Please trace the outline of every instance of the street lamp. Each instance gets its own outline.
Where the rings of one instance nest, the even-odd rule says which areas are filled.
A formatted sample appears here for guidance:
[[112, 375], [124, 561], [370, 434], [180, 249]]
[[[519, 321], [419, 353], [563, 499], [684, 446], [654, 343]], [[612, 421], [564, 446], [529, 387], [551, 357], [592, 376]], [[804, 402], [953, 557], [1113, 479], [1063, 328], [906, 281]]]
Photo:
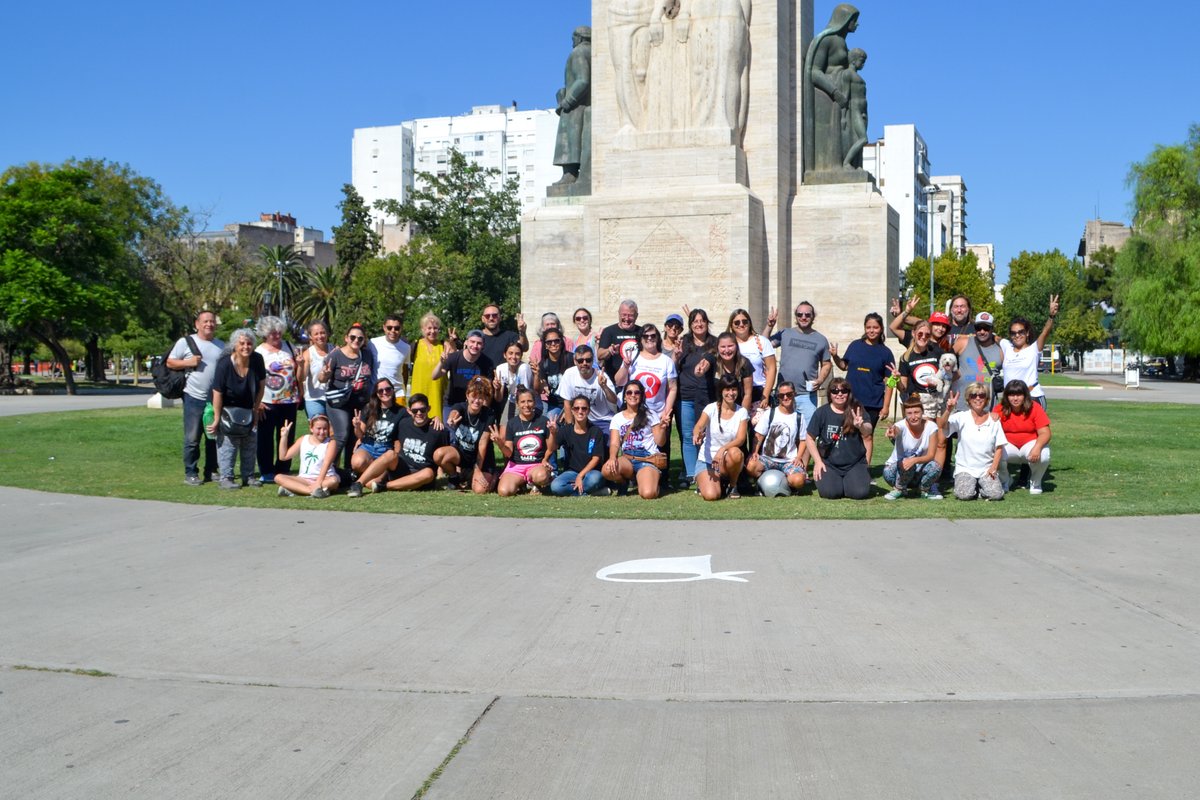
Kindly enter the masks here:
[[930, 286], [929, 291], [930, 315], [934, 314], [934, 270], [933, 233], [934, 204], [931, 196], [941, 191], [941, 187], [935, 184], [921, 188], [921, 192], [925, 205], [920, 209], [927, 213], [927, 228], [926, 232], [927, 248], [927, 257], [929, 264]]
[[277, 259], [276, 263], [279, 293], [278, 295], [279, 301], [279, 310], [281, 319], [285, 317], [283, 310], [284, 301], [283, 284], [283, 262]]

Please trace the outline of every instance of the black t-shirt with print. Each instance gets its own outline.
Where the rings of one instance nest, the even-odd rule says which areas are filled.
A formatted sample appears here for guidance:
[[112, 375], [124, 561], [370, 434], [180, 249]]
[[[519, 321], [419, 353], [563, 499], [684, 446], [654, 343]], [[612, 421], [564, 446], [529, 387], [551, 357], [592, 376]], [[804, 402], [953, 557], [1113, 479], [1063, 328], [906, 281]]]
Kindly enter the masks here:
[[495, 369], [494, 363], [486, 354], [481, 353], [474, 363], [467, 361], [463, 356], [463, 351], [458, 350], [446, 358], [446, 369], [449, 379], [448, 405], [465, 402], [466, 398], [466, 390], [470, 380], [481, 374], [490, 381]]
[[605, 459], [607, 451], [603, 434], [597, 426], [589, 424], [585, 433], [578, 433], [573, 425], [560, 425], [558, 431], [558, 438], [565, 449], [566, 457], [565, 470], [578, 473], [583, 470], [591, 459], [598, 456], [602, 463]]
[[914, 352], [910, 355], [901, 357], [899, 368], [900, 375], [908, 379], [907, 391], [925, 394], [936, 392], [935, 378], [938, 371], [938, 362], [944, 352], [934, 344], [928, 345], [925, 352], [921, 354]]
[[540, 415], [527, 423], [518, 416], [514, 416], [508, 420], [505, 432], [505, 439], [512, 447], [511, 463], [520, 465], [540, 463], [545, 457], [550, 435], [547, 417]]
[[[462, 420], [452, 430], [451, 441], [460, 454], [460, 469], [467, 470], [474, 468], [478, 460], [479, 440], [492, 424], [495, 418], [491, 409], [484, 405], [477, 416], [468, 415], [467, 403], [460, 403], [452, 406], [451, 411], [458, 412]], [[485, 452], [484, 471], [490, 471], [494, 465], [494, 454], [490, 445]]]
[[430, 424], [420, 427], [415, 424], [415, 420], [411, 415], [407, 415], [396, 426], [396, 438], [401, 443], [400, 458], [411, 471], [417, 471], [428, 468], [434, 468], [433, 454], [436, 449], [446, 443], [444, 431], [434, 430]]

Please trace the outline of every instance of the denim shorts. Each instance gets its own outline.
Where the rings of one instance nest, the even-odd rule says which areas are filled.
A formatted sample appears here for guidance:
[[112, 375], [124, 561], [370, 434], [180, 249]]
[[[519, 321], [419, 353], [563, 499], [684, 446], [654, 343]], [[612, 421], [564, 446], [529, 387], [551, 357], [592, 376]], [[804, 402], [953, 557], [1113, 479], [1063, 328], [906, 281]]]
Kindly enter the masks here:
[[[663, 472], [658, 467], [648, 461], [642, 461], [631, 458], [631, 460], [635, 474], [645, 468], [650, 468], [659, 473]], [[643, 448], [631, 448], [623, 451], [625, 455], [641, 458], [649, 457], [652, 454], [647, 450]]]
[[368, 443], [360, 443], [356, 449], [361, 449], [366, 451], [373, 459], [377, 459], [393, 448], [389, 447], [391, 446]]

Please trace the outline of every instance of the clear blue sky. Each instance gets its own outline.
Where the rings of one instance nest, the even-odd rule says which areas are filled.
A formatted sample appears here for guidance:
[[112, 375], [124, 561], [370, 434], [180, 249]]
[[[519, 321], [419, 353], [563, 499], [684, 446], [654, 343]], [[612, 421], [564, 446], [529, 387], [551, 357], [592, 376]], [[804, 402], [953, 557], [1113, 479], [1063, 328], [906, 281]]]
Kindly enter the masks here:
[[[0, 50], [1, 165], [89, 156], [121, 161], [160, 182], [175, 203], [212, 211], [211, 226], [257, 218], [258, 212], [282, 210], [328, 233], [337, 220], [340, 186], [349, 179], [352, 129], [467, 111], [473, 105], [516, 101], [522, 108], [549, 107], [559, 85], [572, 27], [590, 22], [590, 0], [430, 3], [406, 0], [347, 3], [100, 3], [68, 0], [55, 3], [9, 3], [5, 13], [6, 43]], [[1170, 0], [1149, 7], [1109, 0], [993, 3], [862, 1], [862, 22], [851, 43], [867, 50], [871, 140], [881, 137], [884, 124], [915, 123], [929, 144], [934, 174], [962, 174], [968, 186], [968, 239], [995, 243], [1002, 280], [1009, 259], [1023, 249], [1075, 251], [1086, 218], [1129, 220], [1126, 172], [1156, 144], [1183, 142], [1189, 123], [1200, 122], [1199, 10], [1194, 2]], [[818, 2], [815, 29], [823, 28], [834, 2]]]

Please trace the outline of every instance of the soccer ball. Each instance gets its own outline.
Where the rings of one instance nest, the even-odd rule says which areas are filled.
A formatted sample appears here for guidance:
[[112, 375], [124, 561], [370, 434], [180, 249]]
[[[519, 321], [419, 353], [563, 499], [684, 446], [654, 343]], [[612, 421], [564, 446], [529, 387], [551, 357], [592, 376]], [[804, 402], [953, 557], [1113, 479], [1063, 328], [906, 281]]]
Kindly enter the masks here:
[[790, 496], [791, 492], [787, 482], [787, 478], [783, 471], [775, 469], [771, 469], [764, 472], [758, 479], [758, 485], [764, 497]]

